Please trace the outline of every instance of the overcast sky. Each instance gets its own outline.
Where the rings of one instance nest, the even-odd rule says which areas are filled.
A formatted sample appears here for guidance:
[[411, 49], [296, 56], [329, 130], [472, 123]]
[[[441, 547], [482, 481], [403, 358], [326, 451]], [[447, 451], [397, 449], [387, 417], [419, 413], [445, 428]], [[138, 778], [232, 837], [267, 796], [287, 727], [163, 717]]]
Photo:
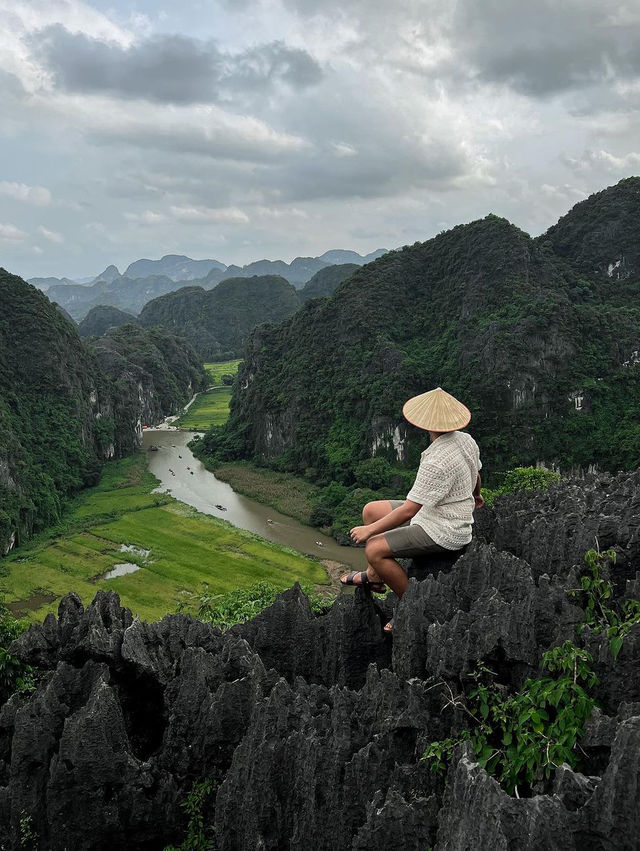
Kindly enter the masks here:
[[263, 258], [291, 260], [295, 255], [318, 255], [331, 248], [349, 248], [362, 252], [422, 241], [447, 228], [495, 212], [535, 235], [545, 230], [580, 199], [640, 170], [640, 0], [269, 0], [108, 0], [0, 0], [0, 265], [20, 275], [88, 276], [115, 262], [121, 270], [136, 258], [176, 253], [240, 264]]

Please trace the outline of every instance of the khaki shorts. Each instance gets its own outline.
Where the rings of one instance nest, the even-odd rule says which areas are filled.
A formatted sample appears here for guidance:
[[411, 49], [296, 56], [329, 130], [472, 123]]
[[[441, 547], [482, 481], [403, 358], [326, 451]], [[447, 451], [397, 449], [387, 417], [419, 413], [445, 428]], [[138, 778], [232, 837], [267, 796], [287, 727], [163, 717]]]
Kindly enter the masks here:
[[[386, 540], [394, 556], [403, 557], [411, 557], [431, 553], [451, 551], [435, 543], [423, 528], [417, 524], [406, 523], [402, 526], [383, 533]], [[404, 504], [404, 500], [390, 500], [392, 510]]]

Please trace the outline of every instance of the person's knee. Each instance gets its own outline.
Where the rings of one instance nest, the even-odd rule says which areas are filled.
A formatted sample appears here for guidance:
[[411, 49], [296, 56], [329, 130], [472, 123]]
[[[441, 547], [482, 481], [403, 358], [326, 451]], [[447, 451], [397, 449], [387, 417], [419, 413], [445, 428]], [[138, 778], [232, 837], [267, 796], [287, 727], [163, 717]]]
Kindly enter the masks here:
[[375, 508], [375, 504], [369, 501], [364, 507], [362, 511], [363, 522], [368, 525], [373, 522], [377, 519], [376, 514]]
[[368, 540], [365, 546], [365, 555], [368, 562], [372, 565], [388, 554], [388, 546], [384, 537], [381, 535]]

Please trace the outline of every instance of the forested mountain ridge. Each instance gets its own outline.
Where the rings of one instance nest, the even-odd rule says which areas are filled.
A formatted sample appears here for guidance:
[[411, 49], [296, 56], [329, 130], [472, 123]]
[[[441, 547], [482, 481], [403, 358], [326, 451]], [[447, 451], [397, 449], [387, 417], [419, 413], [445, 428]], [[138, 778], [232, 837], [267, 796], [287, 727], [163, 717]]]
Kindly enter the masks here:
[[338, 286], [359, 268], [359, 265], [352, 263], [343, 263], [345, 264], [334, 265], [326, 267], [318, 271], [304, 286], [299, 292], [299, 296], [302, 303], [314, 298], [331, 296]]
[[[640, 210], [637, 179], [623, 182], [579, 206], [536, 241], [505, 220], [492, 215], [386, 255], [354, 273], [328, 301], [312, 302], [277, 328], [258, 328], [250, 337], [232, 401], [230, 420], [223, 436], [207, 435], [203, 451], [272, 460], [298, 472], [312, 467], [320, 477], [351, 481], [356, 463], [376, 453], [414, 467], [426, 435], [402, 420], [402, 403], [411, 396], [440, 385], [464, 401], [474, 413], [470, 429], [480, 443], [490, 472], [539, 461], [569, 467], [629, 468], [640, 464], [640, 306], [637, 299], [638, 274], [630, 262], [624, 290], [614, 285], [606, 272], [628, 248], [625, 240], [634, 233]], [[587, 221], [594, 221], [611, 236], [599, 262], [578, 262], [579, 242], [569, 236], [580, 220], [585, 245], [589, 243]], [[599, 215], [605, 200], [610, 216]]]
[[93, 336], [101, 336], [107, 332], [110, 328], [117, 328], [127, 324], [137, 324], [137, 320], [134, 315], [110, 306], [101, 305], [92, 308], [86, 316], [78, 325], [78, 331], [80, 335], [84, 337]]
[[[640, 178], [632, 177], [591, 196], [578, 204], [543, 236], [538, 239], [542, 242], [550, 241], [556, 254], [572, 260], [576, 265], [590, 273], [602, 283], [628, 280], [638, 282], [640, 276]], [[620, 288], [613, 282], [604, 288], [609, 294]]]
[[3, 308], [0, 318], [0, 555], [27, 538], [33, 531], [57, 521], [65, 498], [81, 487], [94, 483], [103, 459], [129, 453], [138, 447], [142, 425], [151, 416], [159, 417], [175, 411], [195, 391], [206, 385], [206, 376], [196, 356], [167, 332], [146, 332], [135, 327], [92, 349], [81, 340], [76, 329], [41, 292], [18, 277], [0, 269], [0, 302]]
[[235, 356], [241, 349], [245, 339], [254, 327], [263, 322], [279, 322], [294, 313], [299, 307], [299, 300], [295, 289], [282, 277], [275, 275], [266, 275], [247, 278], [228, 278], [212, 290], [205, 290], [199, 287], [190, 286], [156, 299], [147, 304], [139, 316], [140, 324], [148, 328], [161, 326], [186, 339], [198, 353], [203, 360], [222, 359]]

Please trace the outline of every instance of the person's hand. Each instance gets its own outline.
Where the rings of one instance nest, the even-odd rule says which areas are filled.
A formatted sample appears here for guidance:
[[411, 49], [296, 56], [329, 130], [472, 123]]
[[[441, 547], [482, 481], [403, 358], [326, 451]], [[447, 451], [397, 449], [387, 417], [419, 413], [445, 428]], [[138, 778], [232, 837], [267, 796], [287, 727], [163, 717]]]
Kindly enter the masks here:
[[355, 544], [362, 544], [366, 542], [371, 536], [370, 526], [359, 526], [353, 527], [350, 531], [350, 536], [352, 540]]
[[479, 493], [478, 495], [474, 495], [475, 507], [475, 509], [478, 509], [484, 506], [485, 503], [483, 498]]

